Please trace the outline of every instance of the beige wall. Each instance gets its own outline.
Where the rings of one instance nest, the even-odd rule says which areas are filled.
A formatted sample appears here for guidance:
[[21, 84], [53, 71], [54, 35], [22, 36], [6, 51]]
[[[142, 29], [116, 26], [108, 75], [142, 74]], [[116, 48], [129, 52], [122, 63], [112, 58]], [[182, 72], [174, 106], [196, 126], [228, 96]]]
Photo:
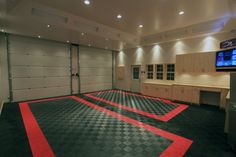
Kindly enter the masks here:
[[2, 101], [8, 102], [9, 92], [8, 75], [8, 70], [7, 66], [8, 68], [7, 61], [7, 55], [6, 42], [5, 35], [1, 33], [0, 34], [0, 106], [2, 103]]
[[[208, 52], [218, 51], [219, 49], [220, 42], [224, 40], [230, 39], [235, 37], [235, 34], [229, 33], [223, 33], [219, 34], [205, 36], [188, 39], [182, 39], [170, 42], [162, 43], [156, 45], [150, 46], [141, 47], [133, 49], [126, 50], [116, 53], [116, 66], [125, 66], [125, 80], [116, 80], [115, 85], [116, 88], [126, 90], [130, 90], [131, 76], [131, 68], [130, 70], [131, 65], [135, 65], [138, 64], [142, 65], [142, 70], [146, 70], [145, 69], [146, 64], [172, 63], [175, 63], [176, 55], [181, 54]], [[229, 75], [221, 73], [210, 74], [198, 75], [194, 74], [184, 75], [176, 79], [177, 83], [186, 83], [190, 84], [195, 83], [205, 85], [211, 84], [215, 84], [219, 83], [221, 87], [222, 86], [229, 86]], [[146, 81], [145, 78], [146, 77], [143, 73], [142, 82]], [[182, 77], [183, 79], [179, 78]]]
[[232, 11], [233, 17], [236, 18], [236, 1], [234, 0], [229, 0], [230, 7]]

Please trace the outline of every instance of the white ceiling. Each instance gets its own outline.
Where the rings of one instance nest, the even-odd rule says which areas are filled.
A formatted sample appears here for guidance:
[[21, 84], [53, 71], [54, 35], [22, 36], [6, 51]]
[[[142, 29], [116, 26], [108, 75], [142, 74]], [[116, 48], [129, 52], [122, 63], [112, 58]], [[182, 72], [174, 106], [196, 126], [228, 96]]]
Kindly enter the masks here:
[[[112, 49], [113, 50], [121, 50], [119, 49], [134, 47], [140, 44], [148, 44], [179, 37], [195, 35], [199, 33], [208, 33], [212, 31], [229, 31], [235, 26], [235, 0], [90, 0], [92, 4], [88, 6], [84, 5], [83, 0], [0, 0], [0, 21], [1, 19], [0, 27], [10, 33], [32, 36], [36, 37], [40, 35], [44, 38], [66, 42], [68, 40], [74, 43], [85, 45], [90, 44], [95, 47]], [[122, 14], [123, 18], [119, 20], [116, 18], [117, 14]], [[180, 16], [178, 12], [183, 10], [185, 14]], [[145, 26], [142, 28], [138, 27], [139, 23]], [[86, 32], [86, 35], [82, 36], [81, 32]], [[51, 27], [47, 28], [48, 23]], [[230, 21], [230, 25], [226, 24]], [[206, 30], [201, 32], [198, 30]], [[225, 28], [227, 25], [227, 30]]]
[[[229, 15], [229, 5], [228, 0], [91, 0], [91, 6], [86, 6], [83, 4], [83, 0], [34, 0], [51, 7], [71, 13], [99, 23], [137, 35], [149, 35], [155, 33], [177, 28], [206, 21]], [[117, 14], [122, 14], [124, 17], [120, 20], [116, 19]], [[137, 26], [140, 24], [144, 24], [144, 29], [143, 27], [141, 32]], [[179, 16], [178, 12], [181, 10], [185, 11], [186, 14]]]

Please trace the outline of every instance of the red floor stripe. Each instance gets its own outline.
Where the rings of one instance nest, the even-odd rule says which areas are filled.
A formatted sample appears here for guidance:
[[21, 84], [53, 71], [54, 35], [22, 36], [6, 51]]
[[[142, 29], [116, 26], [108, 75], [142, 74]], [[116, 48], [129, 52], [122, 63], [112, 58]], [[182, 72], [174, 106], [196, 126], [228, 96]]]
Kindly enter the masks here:
[[29, 141], [30, 146], [32, 151], [33, 157], [55, 157], [53, 151], [48, 143], [48, 142], [39, 126], [30, 109], [28, 105], [28, 103], [20, 103], [19, 105], [23, 120], [26, 131]]
[[[106, 109], [96, 105], [83, 99], [73, 96], [67, 96], [69, 97], [64, 97], [47, 99], [34, 101], [35, 102], [42, 102], [51, 100], [55, 100], [65, 98], [71, 98], [99, 111], [104, 112], [109, 115], [118, 119], [126, 122], [136, 126], [142, 128], [155, 134], [171, 140], [172, 141], [173, 141], [171, 145], [159, 156], [162, 157], [183, 157], [186, 152], [191, 145], [192, 141], [188, 139], [182, 137], [168, 132], [163, 130], [144, 123], [138, 121], [122, 115], [112, 111]], [[28, 138], [32, 152], [33, 156], [36, 157], [53, 157], [55, 156], [52, 149], [48, 143], [47, 140], [39, 126], [30, 109], [27, 102], [19, 104], [23, 120]]]
[[154, 114], [143, 111], [133, 108], [119, 104], [111, 101], [107, 100], [94, 96], [90, 94], [86, 94], [86, 96], [96, 100], [99, 101], [106, 103], [119, 108], [130, 111], [136, 113], [149, 117], [155, 119], [159, 120], [164, 121], [166, 122], [164, 117], [163, 116], [159, 116]]
[[155, 134], [171, 140], [174, 142], [159, 156], [162, 157], [180, 157], [184, 156], [184, 155], [190, 146], [191, 146], [192, 142], [191, 140], [184, 138], [174, 134], [168, 132], [158, 128], [152, 126], [138, 121], [122, 115], [112, 111], [106, 109], [96, 105], [83, 99], [73, 96], [70, 97], [72, 98], [95, 109], [108, 114], [109, 115], [121, 120], [139, 127], [149, 131]]
[[[187, 105], [179, 104], [175, 104], [179, 106], [176, 108], [164, 115], [158, 115], [151, 113], [136, 109], [131, 107], [125, 106], [121, 104], [116, 103], [102, 98], [97, 97], [91, 94], [85, 94], [86, 96], [99, 101], [109, 104], [113, 106], [119, 107], [119, 108], [123, 109], [140, 114], [151, 118], [159, 120], [164, 122], [168, 122], [168, 121], [176, 116], [183, 111], [189, 107]], [[146, 96], [138, 95], [139, 94], [134, 94], [126, 92], [123, 92], [123, 93], [140, 97], [149, 98], [155, 100], [162, 101], [164, 101], [158, 98], [154, 98]], [[172, 103], [171, 101], [165, 100], [164, 102], [168, 104]], [[111, 92], [117, 92], [119, 91], [113, 90], [109, 91], [110, 93]], [[101, 93], [108, 92], [107, 91], [105, 91]], [[92, 93], [95, 94], [97, 93]]]

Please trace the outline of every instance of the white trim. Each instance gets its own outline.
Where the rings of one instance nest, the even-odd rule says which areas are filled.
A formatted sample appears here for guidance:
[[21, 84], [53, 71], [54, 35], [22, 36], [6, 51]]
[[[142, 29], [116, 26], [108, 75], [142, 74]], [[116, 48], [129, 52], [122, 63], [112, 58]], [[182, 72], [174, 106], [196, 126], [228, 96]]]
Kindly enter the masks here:
[[3, 108], [4, 102], [4, 101], [1, 101], [0, 106], [0, 116]]

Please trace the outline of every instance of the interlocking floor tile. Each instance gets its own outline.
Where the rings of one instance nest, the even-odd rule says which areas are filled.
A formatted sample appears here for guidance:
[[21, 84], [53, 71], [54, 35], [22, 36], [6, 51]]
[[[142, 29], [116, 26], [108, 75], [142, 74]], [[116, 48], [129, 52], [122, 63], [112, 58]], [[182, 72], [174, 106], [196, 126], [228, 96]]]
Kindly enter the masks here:
[[91, 157], [95, 155], [98, 157], [106, 157], [121, 156], [134, 157], [138, 156], [147, 157], [145, 156], [154, 157], [158, 156], [173, 142], [169, 140], [140, 128], [119, 120], [99, 111], [91, 108], [72, 99], [63, 99], [54, 101], [35, 103], [31, 103], [30, 108], [44, 134], [57, 157], [65, 157], [78, 156], [82, 154], [86, 157]]

